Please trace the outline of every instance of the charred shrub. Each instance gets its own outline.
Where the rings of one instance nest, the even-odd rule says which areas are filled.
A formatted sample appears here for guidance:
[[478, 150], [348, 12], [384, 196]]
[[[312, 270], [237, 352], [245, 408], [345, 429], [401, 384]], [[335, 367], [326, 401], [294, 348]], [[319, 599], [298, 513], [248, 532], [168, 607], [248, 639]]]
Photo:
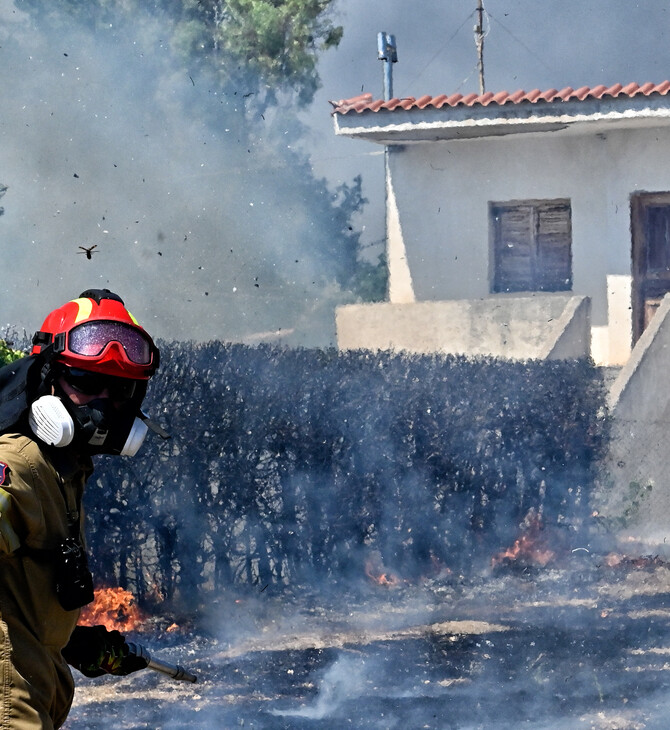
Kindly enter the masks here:
[[583, 529], [589, 514], [589, 492], [606, 431], [603, 419], [604, 388], [597, 369], [588, 361], [512, 362], [481, 358], [279, 349], [214, 343], [163, 343], [164, 363], [150, 391], [146, 409], [172, 433], [172, 440], [149, 439], [137, 459], [104, 459], [88, 492], [89, 529], [95, 579], [128, 587], [142, 600], [177, 600], [199, 604], [210, 592], [237, 585], [276, 589], [322, 578], [331, 583], [364, 576], [365, 570], [390, 568], [408, 578], [443, 570], [464, 572], [490, 559], [492, 552], [512, 542], [528, 513], [540, 514], [544, 523], [572, 532]]

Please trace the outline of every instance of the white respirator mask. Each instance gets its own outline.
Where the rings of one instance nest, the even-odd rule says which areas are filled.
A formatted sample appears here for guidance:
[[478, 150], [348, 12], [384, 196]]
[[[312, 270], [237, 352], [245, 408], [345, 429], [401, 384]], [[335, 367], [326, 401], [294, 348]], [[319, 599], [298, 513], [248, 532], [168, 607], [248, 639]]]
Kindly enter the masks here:
[[[54, 395], [43, 395], [31, 404], [29, 412], [29, 424], [35, 436], [48, 445], [60, 448], [70, 445], [75, 437], [75, 423], [71, 414], [61, 399]], [[89, 419], [85, 428], [81, 429], [85, 434], [83, 444], [88, 447], [92, 453], [108, 453], [126, 456], [134, 456], [142, 445], [149, 428], [142, 418], [134, 417], [127, 428], [123, 428], [123, 433], [114, 433], [107, 428], [98, 427]], [[74, 411], [87, 409], [87, 407], [74, 407]]]

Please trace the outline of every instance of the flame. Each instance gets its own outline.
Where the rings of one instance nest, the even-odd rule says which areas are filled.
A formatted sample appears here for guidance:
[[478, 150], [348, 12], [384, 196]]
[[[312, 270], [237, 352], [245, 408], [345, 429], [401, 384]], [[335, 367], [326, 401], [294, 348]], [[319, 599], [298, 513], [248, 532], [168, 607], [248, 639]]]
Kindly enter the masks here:
[[540, 535], [542, 528], [540, 516], [534, 513], [529, 513], [524, 523], [524, 533], [516, 540], [512, 546], [492, 557], [492, 567], [496, 567], [506, 561], [518, 561], [528, 564], [538, 565], [544, 568], [555, 556], [555, 552], [544, 545]]
[[365, 566], [365, 571], [366, 575], [371, 581], [377, 585], [389, 588], [400, 586], [401, 581], [397, 576], [383, 568], [383, 566], [378, 566], [376, 562], [372, 560], [367, 560]]
[[137, 606], [133, 594], [126, 590], [121, 588], [102, 588], [94, 590], [94, 601], [83, 608], [79, 620], [80, 624], [89, 626], [102, 624], [109, 630], [115, 630], [126, 632], [138, 628], [146, 618]]

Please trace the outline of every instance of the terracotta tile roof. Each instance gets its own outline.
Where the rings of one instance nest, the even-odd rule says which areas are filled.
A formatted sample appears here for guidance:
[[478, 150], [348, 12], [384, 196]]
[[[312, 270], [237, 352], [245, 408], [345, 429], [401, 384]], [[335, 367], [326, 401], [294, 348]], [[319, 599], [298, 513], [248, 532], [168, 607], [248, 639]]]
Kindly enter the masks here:
[[362, 94], [353, 98], [330, 102], [334, 109], [333, 114], [346, 114], [353, 111], [359, 113], [369, 111], [376, 112], [382, 110], [392, 111], [398, 109], [408, 110], [415, 109], [469, 106], [467, 107], [531, 103], [564, 101], [624, 97], [630, 98], [641, 95], [648, 96], [652, 94], [667, 95], [670, 90], [670, 80], [659, 84], [645, 83], [641, 85], [631, 83], [625, 86], [618, 84], [608, 87], [601, 85], [593, 87], [584, 86], [577, 89], [567, 87], [561, 90], [552, 89], [542, 92], [537, 89], [527, 92], [521, 89], [512, 93], [502, 91], [497, 93], [487, 92], [481, 95], [472, 93], [465, 95], [458, 94], [433, 96], [426, 95], [418, 98], [408, 97], [400, 99], [394, 98], [388, 101], [374, 99], [370, 93]]

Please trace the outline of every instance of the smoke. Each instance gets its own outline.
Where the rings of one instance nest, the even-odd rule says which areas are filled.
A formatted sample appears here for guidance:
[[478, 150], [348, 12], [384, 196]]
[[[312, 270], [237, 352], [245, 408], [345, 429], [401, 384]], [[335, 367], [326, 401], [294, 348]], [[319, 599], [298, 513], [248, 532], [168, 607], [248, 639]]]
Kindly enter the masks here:
[[[175, 66], [158, 24], [138, 24], [132, 36], [90, 34], [64, 27], [50, 36], [37, 31], [11, 0], [0, 0], [0, 54], [5, 92], [0, 120], [0, 183], [6, 187], [0, 229], [4, 276], [0, 294], [0, 320], [34, 331], [47, 311], [92, 285], [116, 289], [154, 336], [169, 339], [229, 339], [327, 345], [333, 343], [333, 306], [349, 297], [335, 284], [321, 255], [329, 225], [307, 208], [285, 162], [288, 147], [310, 153], [313, 170], [334, 185], [364, 173], [364, 194], [375, 202], [357, 221], [371, 244], [383, 240], [381, 156], [372, 144], [334, 139], [327, 101], [366, 92], [381, 95], [381, 69], [376, 57], [375, 34], [382, 29], [397, 35], [400, 60], [394, 70], [397, 96], [475, 91], [475, 56], [469, 0], [448, 3], [426, 0], [418, 12], [408, 14], [406, 0], [364, 3], [342, 0], [339, 5], [346, 32], [342, 46], [325, 54], [320, 69], [324, 83], [311, 108], [301, 116], [312, 132], [304, 136], [275, 114], [268, 114], [252, 144], [242, 146], [232, 122], [247, 90], [223, 97], [214, 85]], [[566, 1], [557, 10], [531, 0], [499, 0], [488, 9], [495, 18], [486, 41], [487, 85], [491, 90], [591, 85], [667, 79], [670, 46], [664, 39], [668, 10], [656, 2]], [[274, 714], [314, 721], [338, 714], [346, 704], [373, 693], [381, 659], [341, 653], [315, 676], [316, 694], [302, 707], [296, 702]], [[204, 728], [240, 725], [219, 695], [216, 706], [202, 708], [197, 698], [174, 720], [172, 699], [160, 710], [144, 707], [144, 717], [162, 727], [183, 727], [187, 710]], [[469, 711], [498, 687], [495, 702], [504, 709], [509, 702], [502, 681], [514, 671], [514, 654], [497, 644], [495, 659], [504, 669], [458, 699]], [[567, 686], [568, 673], [555, 673], [549, 663], [539, 664], [538, 651], [516, 657], [518, 667], [530, 666], [538, 679], [533, 686]], [[414, 674], [392, 688], [397, 697], [419, 689], [424, 676], [412, 663], [408, 646], [392, 655], [391, 667], [409, 666]], [[227, 621], [251, 633], [264, 616], [250, 601]], [[492, 646], [472, 651], [474, 668], [491, 662]], [[452, 700], [447, 673], [433, 682], [432, 691]], [[591, 665], [579, 678], [601, 702]], [[125, 719], [137, 727], [137, 703]], [[393, 515], [382, 513], [384, 529]], [[95, 246], [89, 260], [83, 250]]]
[[365, 660], [349, 655], [343, 655], [326, 669], [319, 683], [318, 691], [315, 700], [304, 707], [293, 710], [272, 710], [273, 715], [285, 717], [298, 717], [319, 720], [332, 715], [343, 703], [367, 694], [370, 674], [370, 668], [366, 666]]
[[[324, 52], [318, 65], [323, 84], [312, 105], [299, 116], [306, 128], [300, 130], [275, 114], [267, 114], [250, 145], [242, 144], [231, 121], [246, 101], [244, 88], [224, 97], [214, 85], [174, 63], [160, 18], [139, 17], [131, 32], [113, 27], [95, 35], [60, 26], [50, 36], [33, 28], [19, 1], [0, 0], [0, 57], [5, 91], [0, 129], [0, 184], [7, 185], [0, 231], [5, 273], [0, 299], [0, 321], [34, 332], [47, 311], [92, 285], [118, 289], [136, 315], [157, 336], [169, 339], [223, 339], [328, 346], [334, 342], [334, 306], [351, 298], [333, 282], [333, 273], [322, 252], [334, 235], [329, 222], [314, 214], [298, 184], [307, 169], [333, 189], [361, 174], [368, 205], [354, 220], [372, 261], [384, 246], [382, 158], [374, 145], [334, 137], [328, 102], [367, 91], [380, 96], [383, 76], [376, 55], [376, 34], [382, 29], [397, 35], [400, 62], [394, 65], [395, 93], [400, 96], [476, 91], [476, 56], [470, 17], [475, 3], [465, 0], [447, 4], [429, 0], [409, 19], [402, 0], [366, 3], [342, 0], [333, 5], [345, 31], [341, 47]], [[662, 42], [667, 10], [651, 0], [636, 3], [568, 1], [548, 16], [545, 8], [527, 0], [500, 0], [486, 9], [492, 15], [485, 45], [487, 88], [497, 90], [665, 79], [670, 45]], [[306, 169], [286, 161], [295, 150], [309, 157]], [[80, 247], [96, 246], [89, 260]]]
[[0, 241], [7, 262], [0, 300], [3, 321], [34, 331], [47, 311], [94, 285], [118, 291], [153, 335], [172, 339], [276, 340], [290, 344], [331, 345], [334, 338], [334, 305], [352, 298], [335, 283], [336, 263], [324, 253], [338, 233], [322, 211], [315, 210], [303, 185], [310, 172], [305, 159], [292, 151], [298, 128], [270, 109], [258, 120], [250, 139], [239, 134], [239, 120], [245, 104], [245, 88], [225, 96], [208, 78], [191, 74], [174, 62], [159, 21], [140, 18], [132, 30], [91, 32], [60, 26], [51, 36], [33, 27], [28, 17], [3, 1], [0, 43], [6, 102], [1, 120], [0, 180], [6, 187]]

